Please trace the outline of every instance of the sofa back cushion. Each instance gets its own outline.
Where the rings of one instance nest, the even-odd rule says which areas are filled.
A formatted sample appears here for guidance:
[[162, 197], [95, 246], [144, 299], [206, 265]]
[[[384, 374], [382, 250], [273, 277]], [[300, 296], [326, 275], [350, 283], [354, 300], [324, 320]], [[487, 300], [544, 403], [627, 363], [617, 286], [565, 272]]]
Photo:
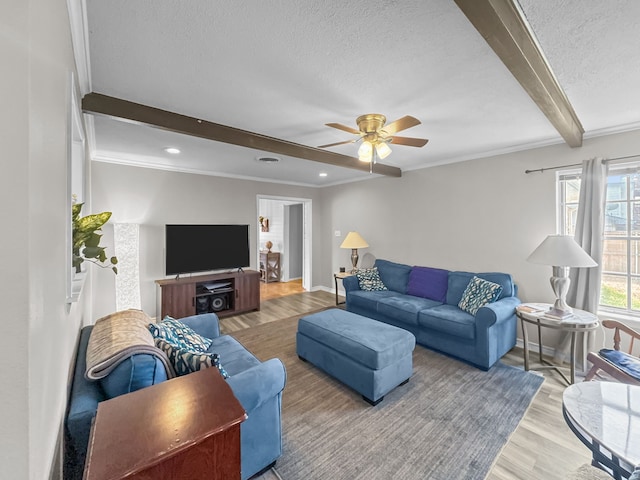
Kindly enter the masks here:
[[416, 296], [444, 303], [446, 299], [449, 271], [447, 270], [428, 267], [424, 267], [414, 266], [411, 270], [409, 277], [407, 288], [407, 294]]
[[376, 259], [375, 263], [375, 267], [377, 267], [380, 277], [385, 286], [390, 290], [405, 294], [407, 293], [407, 286], [411, 270], [411, 266], [380, 259]]
[[496, 301], [507, 297], [511, 297], [515, 295], [515, 288], [510, 274], [496, 272], [480, 273], [476, 274], [468, 272], [456, 271], [454, 272], [449, 272], [448, 286], [446, 299], [446, 303], [450, 305], [458, 305], [466, 288], [474, 276], [481, 278], [500, 285], [502, 287], [502, 291]]
[[165, 367], [158, 357], [148, 354], [137, 354], [129, 357], [121, 362], [105, 377], [99, 380], [101, 387], [108, 398], [114, 398], [121, 395], [133, 392], [138, 390], [164, 381], [168, 379]]

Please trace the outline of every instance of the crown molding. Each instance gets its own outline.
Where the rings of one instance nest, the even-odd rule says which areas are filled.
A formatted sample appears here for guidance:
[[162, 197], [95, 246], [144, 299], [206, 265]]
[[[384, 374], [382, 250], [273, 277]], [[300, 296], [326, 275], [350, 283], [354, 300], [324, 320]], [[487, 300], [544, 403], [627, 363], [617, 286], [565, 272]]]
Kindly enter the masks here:
[[86, 10], [86, 0], [67, 0], [67, 4], [69, 16], [71, 37], [79, 88], [82, 96], [83, 96], [91, 91], [91, 76], [89, 51], [89, 45]]

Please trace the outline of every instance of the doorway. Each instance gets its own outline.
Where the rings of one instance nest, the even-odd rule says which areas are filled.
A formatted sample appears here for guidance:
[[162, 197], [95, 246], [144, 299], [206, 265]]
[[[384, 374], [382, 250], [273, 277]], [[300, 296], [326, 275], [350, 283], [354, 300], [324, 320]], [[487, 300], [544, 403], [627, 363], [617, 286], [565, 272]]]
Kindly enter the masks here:
[[312, 199], [273, 196], [257, 195], [257, 207], [258, 217], [262, 219], [261, 223], [258, 227], [257, 244], [257, 258], [260, 259], [260, 253], [267, 250], [267, 242], [271, 242], [271, 251], [280, 253], [280, 282], [287, 282], [301, 279], [303, 289], [307, 291], [311, 290], [311, 273], [312, 203]]

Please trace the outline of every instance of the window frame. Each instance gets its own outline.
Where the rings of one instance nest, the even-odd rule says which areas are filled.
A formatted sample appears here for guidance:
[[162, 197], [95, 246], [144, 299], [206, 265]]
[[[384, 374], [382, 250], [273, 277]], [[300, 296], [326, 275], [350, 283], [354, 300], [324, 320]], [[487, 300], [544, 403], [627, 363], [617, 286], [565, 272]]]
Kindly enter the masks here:
[[[626, 194], [624, 200], [606, 201], [606, 204], [625, 203], [627, 225], [624, 237], [607, 235], [606, 229], [602, 232], [604, 240], [623, 240], [626, 245], [626, 273], [601, 270], [601, 284], [603, 275], [624, 277], [626, 281], [626, 298], [627, 306], [623, 308], [604, 305], [598, 302], [598, 312], [605, 312], [610, 318], [629, 319], [640, 322], [640, 308], [633, 310], [632, 283], [640, 281], [640, 270], [636, 273], [632, 273], [631, 264], [632, 260], [632, 243], [640, 240], [640, 236], [632, 235], [633, 209], [633, 202], [640, 202], [640, 198], [635, 199], [631, 191], [631, 181], [630, 174], [640, 174], [640, 160], [616, 164], [610, 164], [609, 170], [607, 174], [607, 184], [612, 176], [626, 176], [625, 181]], [[556, 171], [556, 191], [557, 199], [556, 206], [557, 232], [568, 235], [575, 234], [575, 227], [567, 226], [568, 214], [568, 206], [575, 205], [577, 210], [578, 202], [566, 202], [566, 181], [581, 177], [581, 168], [573, 168]]]

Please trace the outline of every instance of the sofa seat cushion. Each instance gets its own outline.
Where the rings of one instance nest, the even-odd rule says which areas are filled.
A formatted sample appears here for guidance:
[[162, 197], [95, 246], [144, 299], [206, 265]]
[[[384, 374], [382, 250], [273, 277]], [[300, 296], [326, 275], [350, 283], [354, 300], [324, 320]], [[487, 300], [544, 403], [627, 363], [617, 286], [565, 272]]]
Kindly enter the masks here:
[[475, 316], [461, 310], [456, 306], [444, 304], [422, 311], [418, 313], [418, 325], [454, 336], [471, 340], [475, 339]]
[[415, 348], [415, 337], [408, 331], [356, 314], [339, 309], [331, 309], [301, 318], [298, 323], [298, 334], [303, 335], [342, 354], [351, 359], [374, 370], [379, 370], [407, 356]]
[[418, 326], [418, 313], [423, 310], [443, 304], [433, 300], [409, 295], [401, 295], [399, 294], [395, 296], [382, 298], [378, 300], [377, 311], [382, 314], [386, 315], [400, 322], [415, 326]]
[[377, 305], [380, 300], [384, 298], [393, 297], [398, 295], [398, 293], [390, 290], [382, 291], [368, 291], [356, 290], [348, 293], [347, 300], [350, 307], [358, 307], [372, 310], [373, 311], [377, 311]]
[[220, 364], [230, 377], [262, 363], [256, 357], [234, 338], [228, 335], [223, 335], [212, 340], [212, 344], [207, 351], [209, 353], [217, 353], [220, 357]]
[[627, 374], [637, 380], [640, 380], [640, 360], [625, 352], [608, 349], [601, 349], [599, 352], [601, 356]]
[[404, 294], [406, 294], [407, 286], [411, 269], [410, 265], [401, 264], [380, 259], [377, 259], [374, 265], [378, 270], [381, 279], [385, 286], [390, 290]]

